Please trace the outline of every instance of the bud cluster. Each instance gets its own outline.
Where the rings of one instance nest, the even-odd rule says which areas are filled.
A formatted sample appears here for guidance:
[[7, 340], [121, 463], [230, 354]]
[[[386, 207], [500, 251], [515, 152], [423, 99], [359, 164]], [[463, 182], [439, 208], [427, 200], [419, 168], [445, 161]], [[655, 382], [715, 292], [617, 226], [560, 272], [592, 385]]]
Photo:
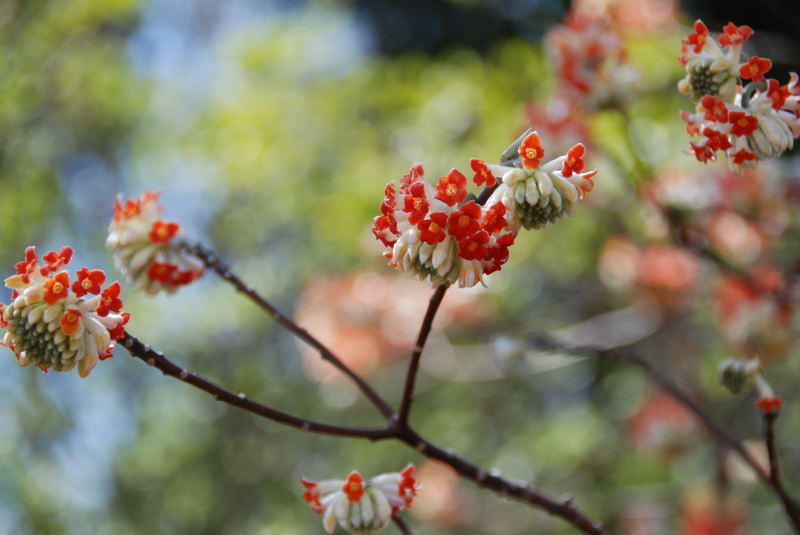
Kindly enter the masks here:
[[[687, 75], [679, 84], [679, 90], [696, 103], [695, 113], [682, 112], [681, 117], [687, 124], [687, 133], [701, 139], [690, 143], [692, 153], [700, 162], [715, 160], [717, 151], [725, 152], [730, 168], [737, 172], [754, 167], [758, 161], [776, 157], [793, 147], [794, 139], [800, 136], [800, 89], [797, 85], [798, 76], [791, 72], [789, 84], [781, 85], [777, 80], [765, 78], [765, 74], [772, 68], [772, 61], [755, 56], [746, 61], [742, 61], [741, 46], [754, 32], [747, 26], [738, 27], [732, 23], [727, 24], [718, 41], [710, 38], [707, 27], [699, 20], [694, 25], [694, 31], [682, 43], [681, 63], [687, 68]], [[746, 86], [742, 87], [743, 80], [751, 80]]]
[[[455, 168], [439, 179], [437, 186], [433, 186], [423, 179], [424, 172], [421, 164], [415, 164], [401, 180], [398, 194], [394, 181], [387, 184], [381, 210], [382, 215], [375, 218], [374, 235], [389, 249], [385, 254], [392, 267], [415, 274], [422, 280], [429, 278], [434, 286], [458, 282], [460, 287], [470, 287], [483, 281], [483, 275], [499, 270], [508, 258], [508, 249], [514, 242], [515, 234], [507, 231], [506, 206], [499, 201], [482, 207], [473, 200], [463, 203], [467, 195], [467, 178]], [[497, 180], [482, 160], [472, 160], [472, 167], [476, 172], [474, 180], [478, 184], [485, 182], [493, 186]]]
[[511, 161], [517, 165], [489, 165], [483, 160], [473, 159], [470, 163], [475, 184], [496, 188], [483, 207], [472, 200], [467, 201], [467, 178], [455, 168], [440, 179], [435, 187], [423, 179], [424, 172], [421, 164], [415, 164], [401, 180], [398, 193], [395, 182], [387, 184], [380, 214], [374, 220], [373, 233], [388, 249], [384, 254], [395, 269], [413, 273], [422, 280], [429, 278], [433, 286], [458, 282], [460, 287], [471, 287], [479, 282], [485, 285], [483, 276], [498, 271], [508, 258], [510, 249], [520, 228], [539, 228], [573, 211], [575, 203], [593, 188], [592, 178], [597, 171], [583, 172], [586, 166], [582, 159], [585, 150], [581, 143], [570, 149], [569, 153], [539, 167], [544, 152], [538, 134], [534, 132], [525, 137], [518, 149], [519, 158]]
[[130, 199], [124, 202], [121, 197], [116, 198], [113, 217], [106, 242], [107, 249], [111, 250], [115, 266], [137, 287], [151, 294], [155, 294], [162, 290], [172, 293], [182, 286], [197, 280], [204, 273], [203, 265], [196, 259], [185, 253], [175, 239], [180, 229], [179, 223], [161, 220], [163, 208], [158, 202], [158, 193], [147, 192], [137, 200]]
[[313, 511], [323, 516], [323, 527], [327, 533], [333, 533], [337, 524], [350, 535], [376, 534], [389, 523], [393, 515], [411, 507], [419, 487], [413, 477], [414, 465], [410, 464], [401, 472], [386, 473], [374, 477], [367, 481], [356, 471], [351, 472], [345, 480], [327, 480], [318, 482], [303, 479], [302, 482], [306, 489], [303, 497]]
[[579, 7], [575, 7], [566, 15], [564, 23], [547, 33], [546, 42], [556, 68], [561, 91], [582, 102], [582, 107], [591, 109], [605, 106], [629, 94], [631, 85], [638, 80], [639, 74], [633, 67], [626, 63], [626, 53], [621, 36], [615, 29], [610, 17], [590, 12]]
[[5, 285], [13, 291], [10, 305], [0, 304], [0, 326], [7, 330], [2, 343], [14, 352], [21, 366], [34, 365], [43, 370], [67, 371], [76, 366], [81, 377], [88, 376], [98, 361], [110, 357], [115, 341], [124, 335], [124, 327], [130, 315], [121, 311], [123, 304], [119, 298], [120, 287], [117, 281], [103, 289], [105, 274], [102, 270], [83, 268], [77, 272], [77, 279], [71, 285], [69, 273], [63, 269], [71, 260], [73, 250], [69, 247], [47, 253], [40, 262], [34, 247], [27, 247], [25, 260], [16, 264], [16, 274], [5, 280]]

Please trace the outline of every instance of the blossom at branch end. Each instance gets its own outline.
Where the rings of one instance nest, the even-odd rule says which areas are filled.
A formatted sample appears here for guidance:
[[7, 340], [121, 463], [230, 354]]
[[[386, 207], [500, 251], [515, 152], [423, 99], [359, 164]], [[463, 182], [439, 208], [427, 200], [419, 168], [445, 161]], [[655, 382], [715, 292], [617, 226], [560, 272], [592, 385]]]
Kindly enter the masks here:
[[333, 533], [337, 525], [351, 535], [378, 534], [391, 520], [392, 516], [411, 507], [419, 489], [418, 485], [413, 477], [414, 465], [410, 463], [403, 471], [381, 474], [367, 481], [356, 471], [351, 472], [345, 480], [334, 480], [316, 481], [301, 479], [305, 489], [303, 498], [314, 512], [323, 516], [323, 527], [328, 534]]
[[204, 267], [199, 261], [185, 252], [179, 245], [176, 239], [180, 230], [180, 224], [160, 219], [163, 208], [158, 201], [158, 194], [154, 192], [147, 192], [138, 199], [123, 200], [121, 196], [115, 201], [113, 218], [109, 230], [106, 246], [112, 253], [115, 265], [133, 284], [151, 294], [155, 294], [162, 290], [172, 293], [181, 286], [191, 283], [202, 276]]
[[68, 371], [76, 366], [81, 377], [88, 376], [99, 360], [109, 358], [116, 341], [124, 336], [124, 326], [130, 318], [130, 314], [122, 312], [123, 302], [119, 299], [120, 287], [116, 282], [103, 289], [105, 274], [102, 270], [83, 268], [77, 272], [77, 279], [70, 285], [70, 274], [63, 268], [70, 262], [73, 250], [66, 246], [58, 252], [50, 251], [40, 260], [33, 246], [26, 248], [25, 260], [16, 264], [16, 273], [5, 280], [6, 286], [13, 290], [11, 304], [0, 303], [0, 327], [7, 330], [1, 343], [12, 350], [21, 366], [33, 365], [43, 370]]

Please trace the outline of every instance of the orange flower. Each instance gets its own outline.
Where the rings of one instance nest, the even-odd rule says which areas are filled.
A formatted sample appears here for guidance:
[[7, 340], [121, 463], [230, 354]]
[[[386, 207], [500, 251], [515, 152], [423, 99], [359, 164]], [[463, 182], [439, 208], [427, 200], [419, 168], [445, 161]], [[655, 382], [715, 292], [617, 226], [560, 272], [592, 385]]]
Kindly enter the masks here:
[[165, 222], [161, 220], [155, 221], [149, 234], [150, 240], [154, 243], [166, 244], [176, 235], [180, 228], [179, 224], [175, 222]]
[[462, 173], [455, 169], [451, 169], [449, 173], [444, 177], [440, 177], [437, 186], [437, 194], [435, 198], [445, 203], [449, 206], [453, 206], [466, 198], [467, 190], [466, 178]]
[[753, 29], [746, 25], [738, 27], [730, 21], [723, 29], [724, 33], [719, 38], [720, 45], [725, 46], [740, 44], [747, 40], [753, 33]]
[[761, 81], [764, 79], [764, 75], [772, 68], [772, 62], [767, 58], [761, 58], [757, 56], [753, 56], [748, 62], [740, 67], [739, 72], [740, 76], [744, 79], [751, 79], [755, 82]]
[[50, 305], [54, 304], [67, 296], [69, 289], [69, 275], [65, 270], [54, 275], [56, 276], [45, 281], [43, 286], [45, 291], [44, 296], [45, 301]]
[[80, 325], [80, 322], [82, 315], [79, 310], [73, 309], [68, 309], [62, 317], [61, 316], [60, 322], [62, 330], [66, 335], [71, 335], [75, 333]]
[[703, 21], [697, 20], [694, 25], [695, 33], [689, 34], [683, 44], [686, 46], [694, 46], [694, 53], [700, 53], [704, 47], [708, 39], [708, 30]]
[[117, 313], [122, 309], [123, 305], [122, 301], [119, 299], [120, 291], [120, 286], [118, 282], [115, 282], [102, 291], [100, 302], [96, 309], [96, 313], [100, 316], [107, 316], [111, 312]]
[[80, 270], [77, 273], [78, 280], [73, 283], [72, 290], [79, 298], [89, 293], [94, 294], [99, 294], [101, 291], [101, 287], [104, 282], [106, 277], [104, 272], [98, 269], [90, 270], [85, 267]]
[[523, 141], [518, 150], [519, 154], [526, 169], [533, 169], [538, 167], [544, 155], [544, 150], [541, 145], [541, 141], [537, 132], [531, 132]]
[[497, 181], [496, 177], [493, 175], [485, 161], [478, 159], [470, 159], [470, 168], [475, 172], [475, 176], [472, 178], [474, 183], [479, 186], [485, 183], [487, 187], [494, 187]]
[[586, 164], [582, 159], [585, 153], [585, 148], [583, 144], [578, 143], [569, 150], [566, 158], [563, 164], [561, 174], [565, 177], [570, 177], [574, 173], [580, 173], [586, 168]]
[[345, 483], [342, 488], [343, 492], [347, 495], [348, 500], [352, 502], [358, 502], [362, 497], [364, 493], [363, 478], [357, 471], [353, 471], [348, 476]]
[[762, 397], [757, 401], [756, 406], [762, 410], [766, 414], [778, 411], [783, 407], [783, 403], [780, 397], [774, 396], [766, 396]]

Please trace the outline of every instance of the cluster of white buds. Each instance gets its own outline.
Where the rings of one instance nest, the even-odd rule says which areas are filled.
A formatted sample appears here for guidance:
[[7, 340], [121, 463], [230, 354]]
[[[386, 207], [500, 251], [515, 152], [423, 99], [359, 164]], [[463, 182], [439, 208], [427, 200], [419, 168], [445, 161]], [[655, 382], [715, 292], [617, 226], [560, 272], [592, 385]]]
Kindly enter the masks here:
[[[429, 277], [433, 286], [458, 282], [460, 287], [470, 287], [480, 282], [484, 285], [483, 275], [499, 270], [509, 257], [508, 248], [514, 243], [515, 233], [505, 232], [507, 225], [505, 206], [500, 201], [482, 206], [472, 200], [464, 204], [467, 194], [467, 178], [455, 169], [439, 179], [436, 187], [424, 181], [422, 164], [415, 164], [401, 180], [399, 200], [394, 181], [387, 184], [381, 209], [382, 215], [374, 219], [373, 234], [389, 249], [384, 253], [392, 267], [417, 275], [421, 281]], [[496, 180], [483, 160], [472, 160], [471, 165], [476, 174], [474, 180], [476, 184], [496, 185]]]
[[163, 208], [158, 202], [158, 193], [147, 192], [137, 200], [130, 199], [123, 203], [120, 197], [115, 201], [113, 219], [109, 227], [109, 234], [106, 241], [107, 248], [111, 250], [115, 266], [136, 286], [150, 294], [155, 294], [162, 290], [172, 293], [182, 286], [197, 280], [204, 273], [204, 267], [199, 261], [185, 252], [175, 240], [181, 226], [177, 223], [160, 219]]
[[337, 524], [350, 535], [360, 535], [377, 534], [389, 523], [393, 515], [411, 507], [419, 487], [413, 477], [414, 465], [409, 465], [401, 472], [386, 473], [374, 477], [367, 481], [356, 471], [351, 472], [345, 480], [327, 480], [318, 482], [303, 479], [302, 482], [306, 489], [303, 497], [313, 511], [323, 516], [323, 527], [327, 533], [333, 533]]
[[760, 363], [757, 359], [752, 359], [744, 360], [742, 359], [728, 358], [720, 363], [718, 374], [718, 381], [724, 386], [733, 394], [740, 394], [744, 389], [752, 384], [759, 373]]
[[682, 42], [682, 51], [679, 61], [686, 67], [687, 74], [679, 83], [678, 87], [680, 92], [696, 102], [706, 95], [711, 95], [732, 103], [736, 94], [739, 77], [739, 71], [742, 66], [741, 55], [742, 44], [754, 33], [748, 25], [738, 27], [732, 23], [726, 25], [723, 33], [717, 41], [710, 37], [708, 29], [702, 21], [698, 20], [694, 24], [694, 33], [689, 34]]
[[498, 165], [490, 166], [491, 171], [502, 177], [502, 183], [492, 194], [486, 204], [501, 202], [507, 209], [510, 230], [516, 232], [522, 227], [529, 230], [541, 228], [565, 215], [571, 215], [578, 200], [582, 199], [594, 186], [592, 179], [597, 170], [585, 171], [586, 165], [583, 159], [585, 148], [582, 144], [575, 145], [565, 154], [540, 166], [544, 152], [537, 132], [532, 132], [524, 140], [518, 149], [523, 168]]
[[[687, 75], [679, 84], [679, 90], [697, 103], [695, 113], [683, 112], [681, 116], [687, 124], [687, 133], [700, 139], [690, 143], [691, 153], [701, 162], [715, 160], [717, 151], [724, 151], [732, 170], [739, 173], [745, 168], [754, 168], [758, 161], [776, 157], [793, 147], [794, 139], [800, 136], [800, 119], [797, 114], [800, 107], [800, 89], [797, 75], [791, 72], [789, 84], [781, 85], [777, 80], [764, 78], [773, 65], [769, 59], [755, 56], [746, 61], [741, 59], [741, 46], [754, 32], [747, 26], [736, 27], [732, 22], [726, 25], [718, 42], [710, 38], [706, 27], [699, 19], [694, 26], [695, 31], [683, 41], [681, 61], [686, 67]], [[743, 80], [752, 80], [742, 88]]]
[[83, 268], [77, 272], [77, 279], [71, 286], [68, 272], [62, 268], [70, 262], [73, 252], [71, 248], [65, 247], [58, 252], [52, 251], [43, 257], [44, 263], [40, 263], [34, 247], [28, 247], [25, 260], [16, 265], [17, 273], [5, 280], [6, 286], [13, 290], [11, 303], [7, 306], [0, 303], [0, 326], [7, 330], [2, 343], [14, 352], [21, 366], [33, 365], [45, 370], [67, 371], [77, 366], [81, 378], [88, 376], [99, 360], [110, 357], [115, 341], [124, 335], [124, 327], [130, 316], [121, 311], [123, 304], [119, 298], [120, 286], [116, 282], [102, 289], [106, 277], [103, 271]]

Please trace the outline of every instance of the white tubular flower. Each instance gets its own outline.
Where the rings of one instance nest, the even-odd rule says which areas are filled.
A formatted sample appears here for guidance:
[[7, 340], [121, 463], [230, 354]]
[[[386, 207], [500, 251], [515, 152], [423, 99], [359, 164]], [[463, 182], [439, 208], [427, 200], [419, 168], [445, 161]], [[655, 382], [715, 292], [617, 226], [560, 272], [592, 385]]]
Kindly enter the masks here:
[[67, 371], [77, 366], [80, 377], [87, 377], [100, 359], [110, 358], [115, 341], [124, 335], [123, 327], [130, 317], [128, 313], [120, 313], [123, 305], [119, 297], [120, 287], [116, 282], [101, 290], [105, 275], [102, 270], [90, 270], [84, 267], [77, 272], [77, 280], [70, 286], [69, 274], [62, 268], [70, 262], [73, 250], [66, 246], [57, 253], [53, 251], [44, 256], [44, 265], [40, 264], [34, 246], [26, 249], [26, 259], [16, 265], [17, 273], [5, 281], [7, 287], [13, 290], [12, 303], [7, 306], [0, 303], [0, 326], [7, 330], [2, 343], [14, 352], [21, 366], [33, 365], [45, 370]]
[[163, 208], [158, 202], [158, 193], [147, 192], [137, 200], [128, 199], [124, 204], [119, 196], [115, 202], [113, 219], [109, 227], [109, 235], [106, 241], [106, 246], [112, 253], [115, 266], [136, 286], [150, 294], [155, 294], [162, 290], [172, 293], [180, 287], [196, 280], [203, 274], [204, 268], [200, 262], [183, 251], [174, 240], [180, 229], [179, 223], [161, 220]]
[[702, 21], [697, 20], [694, 25], [694, 33], [690, 34], [682, 42], [682, 53], [679, 59], [687, 71], [687, 75], [679, 83], [678, 88], [681, 93], [688, 96], [693, 102], [697, 102], [705, 95], [714, 96], [732, 103], [736, 94], [740, 68], [742, 67], [741, 54], [742, 43], [752, 35], [753, 31], [749, 26], [738, 27], [732, 23], [727, 24], [718, 42], [709, 36], [709, 30]]
[[492, 172], [502, 176], [502, 183], [493, 193], [487, 202], [487, 206], [499, 202], [506, 207], [510, 230], [515, 233], [521, 226], [528, 230], [541, 228], [565, 215], [571, 215], [578, 200], [582, 199], [594, 186], [592, 179], [597, 170], [585, 171], [586, 165], [582, 159], [585, 153], [585, 147], [581, 144], [575, 145], [568, 153], [540, 166], [544, 152], [537, 132], [533, 132], [526, 137], [519, 148], [519, 152], [524, 168], [497, 166], [490, 166]]
[[[462, 287], [470, 287], [478, 283], [485, 284], [483, 276], [499, 270], [508, 258], [508, 249], [514, 240], [514, 233], [502, 233], [508, 224], [505, 218], [506, 208], [502, 203], [479, 205], [473, 201], [461, 204], [467, 196], [467, 181], [465, 175], [454, 169], [440, 179], [435, 187], [423, 180], [423, 170], [421, 164], [415, 164], [401, 180], [400, 192], [403, 196], [402, 206], [398, 201], [394, 181], [386, 185], [384, 200], [380, 207], [382, 215], [375, 218], [374, 234], [387, 248], [384, 254], [392, 267], [415, 275], [421, 280], [430, 279], [432, 286], [457, 283]], [[471, 165], [476, 174], [473, 179], [476, 184], [495, 185], [496, 179], [485, 162], [473, 159]]]
[[323, 526], [327, 533], [333, 533], [337, 524], [350, 535], [377, 534], [389, 523], [393, 515], [411, 507], [418, 488], [412, 474], [415, 466], [409, 465], [401, 472], [381, 474], [367, 481], [356, 471], [351, 472], [346, 480], [329, 480], [318, 482], [303, 479], [302, 482], [306, 489], [303, 497], [313, 511], [323, 516]]

